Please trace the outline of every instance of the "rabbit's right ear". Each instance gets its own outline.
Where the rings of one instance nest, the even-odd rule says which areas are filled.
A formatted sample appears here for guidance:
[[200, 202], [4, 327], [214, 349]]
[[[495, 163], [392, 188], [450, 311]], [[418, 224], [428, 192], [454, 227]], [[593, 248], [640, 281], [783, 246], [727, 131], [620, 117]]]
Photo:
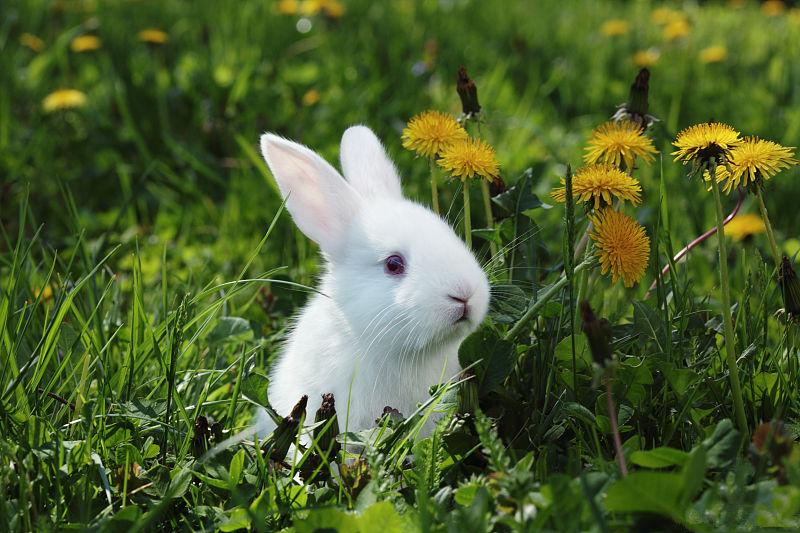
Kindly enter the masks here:
[[344, 132], [341, 142], [340, 157], [342, 170], [346, 179], [359, 194], [366, 198], [377, 198], [381, 197], [399, 199], [402, 195], [399, 175], [395, 167], [377, 136], [367, 126], [357, 125], [349, 128]]
[[324, 252], [331, 255], [336, 255], [341, 251], [347, 227], [359, 207], [360, 199], [358, 195], [337, 171], [321, 157], [306, 147], [273, 134], [263, 134], [260, 141], [262, 153], [286, 201], [286, 206], [298, 227], [304, 234], [317, 243]]

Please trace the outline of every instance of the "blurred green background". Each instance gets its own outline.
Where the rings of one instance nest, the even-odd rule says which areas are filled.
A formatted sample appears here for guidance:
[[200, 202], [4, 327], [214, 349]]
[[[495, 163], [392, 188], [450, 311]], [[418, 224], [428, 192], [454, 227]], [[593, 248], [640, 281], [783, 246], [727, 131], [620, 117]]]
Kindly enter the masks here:
[[[756, 134], [790, 146], [800, 143], [800, 12], [780, 2], [678, 3], [584, 1], [482, 2], [463, 0], [415, 1], [149, 1], [5, 0], [0, 7], [0, 217], [6, 232], [15, 233], [20, 200], [29, 194], [33, 228], [43, 223], [43, 236], [54, 249], [68, 248], [81, 228], [88, 238], [134, 246], [137, 237], [144, 257], [153, 257], [153, 271], [164, 247], [182, 265], [227, 278], [240, 268], [263, 234], [280, 202], [256, 148], [259, 134], [269, 130], [303, 142], [336, 162], [340, 135], [349, 124], [365, 123], [377, 131], [398, 163], [409, 195], [427, 201], [427, 164], [400, 148], [400, 131], [411, 116], [429, 107], [458, 114], [461, 108], [454, 89], [456, 68], [463, 64], [476, 81], [485, 113], [482, 133], [496, 147], [506, 183], [512, 183], [523, 170], [531, 166], [543, 199], [568, 164], [579, 166], [586, 135], [626, 100], [629, 85], [641, 65], [651, 68], [650, 112], [660, 119], [653, 134], [664, 159], [640, 171], [647, 206], [638, 216], [647, 225], [655, 224], [659, 172], [662, 167], [668, 188], [673, 245], [677, 248], [712, 223], [711, 203], [670, 157], [670, 141], [681, 128], [711, 118], [731, 123], [745, 134]], [[790, 254], [798, 249], [797, 170], [786, 171], [768, 184], [767, 197], [775, 227]], [[315, 267], [314, 255], [283, 216], [275, 239], [256, 261], [260, 267], [290, 264], [302, 282]], [[61, 87], [79, 90], [87, 97], [83, 107], [46, 112], [43, 101]], [[561, 243], [560, 209], [541, 214], [541, 238], [557, 250]], [[74, 38], [89, 35], [100, 38], [99, 48], [79, 52]], [[161, 43], [144, 42], [141, 30], [162, 30]]]

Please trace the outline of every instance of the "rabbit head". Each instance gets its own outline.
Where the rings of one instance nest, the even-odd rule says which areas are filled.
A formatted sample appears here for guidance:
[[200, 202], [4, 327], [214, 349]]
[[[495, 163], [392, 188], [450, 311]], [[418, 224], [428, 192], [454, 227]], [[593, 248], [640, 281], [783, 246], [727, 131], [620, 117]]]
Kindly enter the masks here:
[[326, 161], [306, 147], [272, 134], [261, 136], [261, 150], [286, 202], [286, 207], [302, 232], [318, 244], [327, 260], [326, 272], [322, 279], [321, 292], [333, 300], [354, 343], [353, 353], [435, 353], [444, 347], [456, 345], [480, 324], [488, 309], [489, 283], [476, 259], [445, 221], [425, 207], [403, 197], [397, 171], [374, 132], [363, 126], [353, 126], [343, 134], [340, 153], [343, 177]]

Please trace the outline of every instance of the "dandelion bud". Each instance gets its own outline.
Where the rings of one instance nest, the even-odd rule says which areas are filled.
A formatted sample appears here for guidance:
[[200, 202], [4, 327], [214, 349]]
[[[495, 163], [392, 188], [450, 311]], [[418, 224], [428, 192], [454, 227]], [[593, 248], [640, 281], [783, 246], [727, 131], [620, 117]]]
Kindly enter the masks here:
[[459, 385], [457, 396], [458, 400], [458, 414], [465, 414], [474, 413], [478, 405], [478, 386], [476, 381], [474, 372], [471, 370], [467, 370], [461, 373], [461, 379], [468, 379]]
[[304, 394], [300, 400], [293, 408], [290, 414], [283, 419], [271, 436], [267, 440], [262, 448], [266, 453], [271, 447], [270, 457], [276, 461], [282, 461], [286, 456], [291, 445], [295, 441], [300, 425], [301, 421], [305, 415], [308, 397]]
[[785, 311], [789, 317], [796, 320], [800, 319], [800, 283], [788, 257], [783, 256], [779, 271], [778, 280], [784, 300]]
[[580, 304], [580, 311], [582, 319], [582, 330], [587, 338], [592, 355], [595, 362], [603, 368], [612, 357], [610, 325], [606, 319], [598, 319], [591, 308], [588, 302], [584, 300]]
[[628, 105], [628, 112], [635, 117], [640, 118], [637, 122], [644, 126], [642, 119], [647, 115], [649, 105], [648, 103], [649, 83], [650, 71], [646, 68], [642, 68], [637, 75], [630, 89]]
[[404, 420], [404, 417], [400, 411], [390, 406], [385, 406], [382, 411], [382, 415], [375, 421], [376, 425], [381, 425], [386, 424], [387, 427], [395, 427]]
[[334, 456], [338, 453], [340, 446], [335, 437], [339, 434], [339, 426], [336, 417], [334, 394], [330, 393], [322, 395], [322, 403], [315, 416], [315, 422], [318, 423], [322, 422], [322, 424], [317, 426], [314, 431], [314, 438], [321, 450], [326, 454], [329, 450]]
[[476, 115], [481, 111], [481, 107], [478, 101], [477, 88], [473, 80], [470, 79], [463, 64], [458, 70], [457, 79], [457, 92], [461, 100], [463, 113], [468, 117]]

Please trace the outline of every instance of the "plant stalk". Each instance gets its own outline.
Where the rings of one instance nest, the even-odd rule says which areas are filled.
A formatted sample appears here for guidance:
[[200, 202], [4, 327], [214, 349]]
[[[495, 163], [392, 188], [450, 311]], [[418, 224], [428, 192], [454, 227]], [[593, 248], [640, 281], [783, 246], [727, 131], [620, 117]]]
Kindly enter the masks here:
[[432, 208], [435, 214], [440, 214], [439, 202], [438, 193], [438, 186], [436, 174], [436, 165], [433, 157], [429, 159], [430, 173], [431, 190]]
[[627, 477], [628, 473], [627, 467], [618, 426], [617, 414], [612, 392], [611, 379], [607, 370], [604, 379], [606, 387], [607, 407], [613, 438], [614, 446], [617, 460], [622, 477]]
[[468, 249], [472, 250], [471, 225], [471, 213], [470, 206], [469, 183], [469, 177], [463, 180], [463, 192], [464, 214], [464, 235], [466, 244]]
[[[525, 313], [509, 331], [505, 334], [504, 339], [508, 341], [514, 340], [524, 327], [548, 301], [562, 289], [568, 282], [568, 278], [563, 274], [562, 277], [547, 289], [532, 304]], [[574, 274], [579, 273], [595, 264], [595, 258], [591, 257], [586, 259], [575, 267]]]
[[[748, 436], [748, 427], [744, 407], [738, 371], [734, 329], [731, 314], [731, 303], [729, 277], [723, 215], [719, 185], [713, 177], [710, 181], [712, 185], [717, 223], [717, 230], [719, 254], [720, 282], [720, 293], [722, 301], [722, 311], [724, 327], [726, 358], [729, 374], [737, 424], [743, 435]], [[716, 176], [716, 161], [712, 159], [710, 171], [711, 177]]]
[[758, 185], [755, 188], [756, 194], [755, 194], [758, 201], [759, 209], [764, 222], [771, 252], [777, 268], [779, 268], [781, 263], [781, 258], [774, 234], [763, 198], [761, 187], [762, 186]]

